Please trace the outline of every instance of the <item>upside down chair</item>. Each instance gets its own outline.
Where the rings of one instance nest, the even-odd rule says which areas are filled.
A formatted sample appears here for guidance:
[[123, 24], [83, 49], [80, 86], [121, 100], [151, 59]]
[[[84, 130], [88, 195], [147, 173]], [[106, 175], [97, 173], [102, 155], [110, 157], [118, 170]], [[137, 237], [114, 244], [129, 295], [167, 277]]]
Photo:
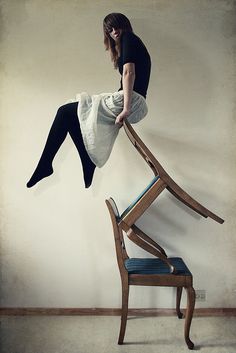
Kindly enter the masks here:
[[[119, 212], [114, 200], [111, 198], [106, 202], [111, 218], [113, 228], [118, 266], [120, 271], [122, 287], [122, 300], [121, 323], [118, 344], [122, 344], [124, 340], [128, 311], [129, 285], [148, 286], [155, 286], [176, 287], [176, 311], [178, 318], [182, 318], [183, 315], [180, 310], [181, 297], [183, 288], [185, 288], [187, 293], [187, 305], [185, 317], [185, 325], [184, 334], [186, 343], [189, 349], [193, 349], [194, 345], [189, 336], [191, 323], [195, 304], [195, 291], [193, 287], [193, 276], [181, 257], [168, 257], [164, 249], [156, 242], [135, 225], [135, 223], [160, 194], [165, 188], [174, 195], [179, 200], [205, 218], [209, 217], [221, 224], [225, 221], [200, 204], [175, 183], [171, 177], [166, 172], [160, 164], [127, 121], [124, 121], [124, 130], [132, 143], [140, 154], [152, 169], [154, 177], [150, 183], [132, 204], [121, 214]], [[155, 258], [129, 258], [126, 249], [123, 234], [126, 234], [129, 239], [137, 245], [149, 253], [155, 256]]]

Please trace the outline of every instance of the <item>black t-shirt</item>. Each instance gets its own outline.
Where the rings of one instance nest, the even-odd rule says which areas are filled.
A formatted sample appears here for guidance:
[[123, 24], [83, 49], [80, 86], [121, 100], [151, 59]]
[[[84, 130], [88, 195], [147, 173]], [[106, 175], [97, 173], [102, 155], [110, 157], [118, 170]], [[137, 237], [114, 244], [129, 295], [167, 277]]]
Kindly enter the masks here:
[[[123, 65], [127, 63], [135, 63], [135, 80], [133, 90], [140, 94], [146, 98], [147, 90], [149, 82], [151, 67], [151, 61], [150, 56], [145, 46], [139, 37], [132, 32], [124, 32], [121, 37], [120, 54], [118, 61], [118, 68], [121, 75], [123, 74]], [[121, 86], [119, 90], [123, 90], [122, 79], [121, 77]]]

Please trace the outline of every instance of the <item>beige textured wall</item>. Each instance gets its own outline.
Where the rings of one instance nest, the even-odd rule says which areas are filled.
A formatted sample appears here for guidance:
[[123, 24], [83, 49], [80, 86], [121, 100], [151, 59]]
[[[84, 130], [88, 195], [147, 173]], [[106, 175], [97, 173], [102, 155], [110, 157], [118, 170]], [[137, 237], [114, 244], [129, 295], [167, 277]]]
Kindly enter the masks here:
[[[33, 189], [26, 189], [25, 184], [32, 172], [41, 153], [51, 122], [58, 107], [78, 92], [85, 91], [92, 93], [115, 91], [119, 85], [119, 75], [112, 67], [108, 54], [103, 50], [102, 19], [109, 12], [123, 12], [130, 18], [136, 33], [142, 37], [151, 54], [153, 66], [148, 98], [149, 116], [135, 128], [163, 165], [180, 185], [201, 202], [227, 220], [224, 225], [201, 218], [175, 200], [166, 192], [162, 194], [159, 202], [154, 203], [139, 222], [140, 227], [160, 242], [166, 249], [168, 254], [183, 256], [194, 274], [195, 288], [207, 290], [207, 301], [197, 307], [234, 307], [236, 298], [235, 181], [235, 79], [235, 24], [234, 1], [182, 0], [113, 1], [47, 0], [1, 0], [1, 141], [1, 257], [2, 275], [1, 306], [82, 307], [118, 307], [120, 303], [120, 282], [115, 256], [111, 225], [104, 201], [108, 196], [113, 196], [122, 210], [153, 177], [121, 131], [110, 159], [103, 169], [97, 170], [92, 188], [84, 190], [82, 172], [75, 148], [68, 137], [55, 160], [53, 176]], [[130, 307], [171, 307], [174, 303], [174, 292], [170, 289], [136, 288], [131, 290]], [[144, 254], [128, 244], [130, 255]]]

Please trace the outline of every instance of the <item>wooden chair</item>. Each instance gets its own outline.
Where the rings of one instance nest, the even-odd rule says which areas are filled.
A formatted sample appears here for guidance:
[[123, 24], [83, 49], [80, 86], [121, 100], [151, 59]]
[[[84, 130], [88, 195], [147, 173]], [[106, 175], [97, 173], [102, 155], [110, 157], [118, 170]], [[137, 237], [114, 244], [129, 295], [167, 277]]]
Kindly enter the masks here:
[[191, 196], [175, 183], [175, 182], [167, 173], [158, 161], [140, 138], [126, 119], [123, 124], [125, 132], [136, 149], [144, 159], [151, 168], [155, 176], [149, 185], [135, 202], [127, 209], [123, 215], [124, 223], [129, 227], [136, 222], [136, 221], [159, 195], [163, 190], [167, 189], [171, 193], [178, 199], [186, 205], [205, 218], [209, 217], [221, 224], [225, 221], [219, 217], [194, 199]]
[[[127, 121], [123, 122], [125, 132], [136, 149], [152, 169], [154, 177], [146, 188], [128, 208], [120, 215], [113, 199], [105, 200], [109, 210], [112, 222], [115, 239], [117, 259], [120, 271], [122, 286], [122, 309], [120, 333], [118, 343], [122, 344], [124, 339], [128, 310], [128, 305], [129, 285], [134, 285], [169, 286], [177, 288], [176, 309], [178, 317], [181, 318], [180, 305], [181, 296], [183, 287], [186, 289], [188, 298], [187, 305], [185, 325], [185, 339], [189, 349], [193, 349], [194, 345], [189, 338], [189, 333], [195, 302], [195, 292], [192, 285], [192, 276], [184, 262], [181, 258], [168, 258], [163, 248], [134, 224], [165, 188], [179, 200], [205, 218], [209, 217], [221, 224], [225, 221], [200, 204], [174, 182], [154, 156]], [[123, 237], [123, 232], [125, 232], [130, 240], [157, 258], [152, 259], [130, 259], [127, 254]]]
[[123, 221], [119, 213], [114, 200], [111, 198], [106, 202], [110, 215], [113, 227], [117, 259], [120, 272], [122, 287], [122, 304], [121, 323], [118, 344], [123, 344], [126, 327], [128, 311], [129, 285], [150, 286], [158, 286], [177, 287], [176, 304], [176, 310], [178, 318], [182, 318], [182, 314], [180, 310], [180, 304], [183, 286], [187, 292], [187, 304], [184, 335], [186, 343], [189, 349], [193, 349], [194, 345], [189, 336], [190, 329], [195, 303], [195, 292], [191, 282], [193, 282], [192, 275], [182, 259], [177, 257], [168, 258], [163, 248], [159, 245], [136, 226], [132, 225], [127, 233], [128, 237], [138, 245], [157, 257], [155, 258], [129, 258], [127, 253], [123, 236]]

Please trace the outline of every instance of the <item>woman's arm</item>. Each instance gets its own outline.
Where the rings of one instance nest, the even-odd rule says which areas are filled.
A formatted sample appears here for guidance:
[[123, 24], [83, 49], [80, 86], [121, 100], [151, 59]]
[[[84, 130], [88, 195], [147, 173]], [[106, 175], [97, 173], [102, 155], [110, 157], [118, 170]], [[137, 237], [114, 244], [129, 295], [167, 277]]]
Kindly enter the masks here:
[[132, 96], [133, 89], [135, 78], [135, 64], [133, 63], [125, 63], [123, 67], [123, 74], [122, 78], [124, 97], [124, 104], [122, 112], [117, 116], [115, 123], [117, 124], [121, 124], [123, 123], [123, 119], [127, 117], [130, 113]]

